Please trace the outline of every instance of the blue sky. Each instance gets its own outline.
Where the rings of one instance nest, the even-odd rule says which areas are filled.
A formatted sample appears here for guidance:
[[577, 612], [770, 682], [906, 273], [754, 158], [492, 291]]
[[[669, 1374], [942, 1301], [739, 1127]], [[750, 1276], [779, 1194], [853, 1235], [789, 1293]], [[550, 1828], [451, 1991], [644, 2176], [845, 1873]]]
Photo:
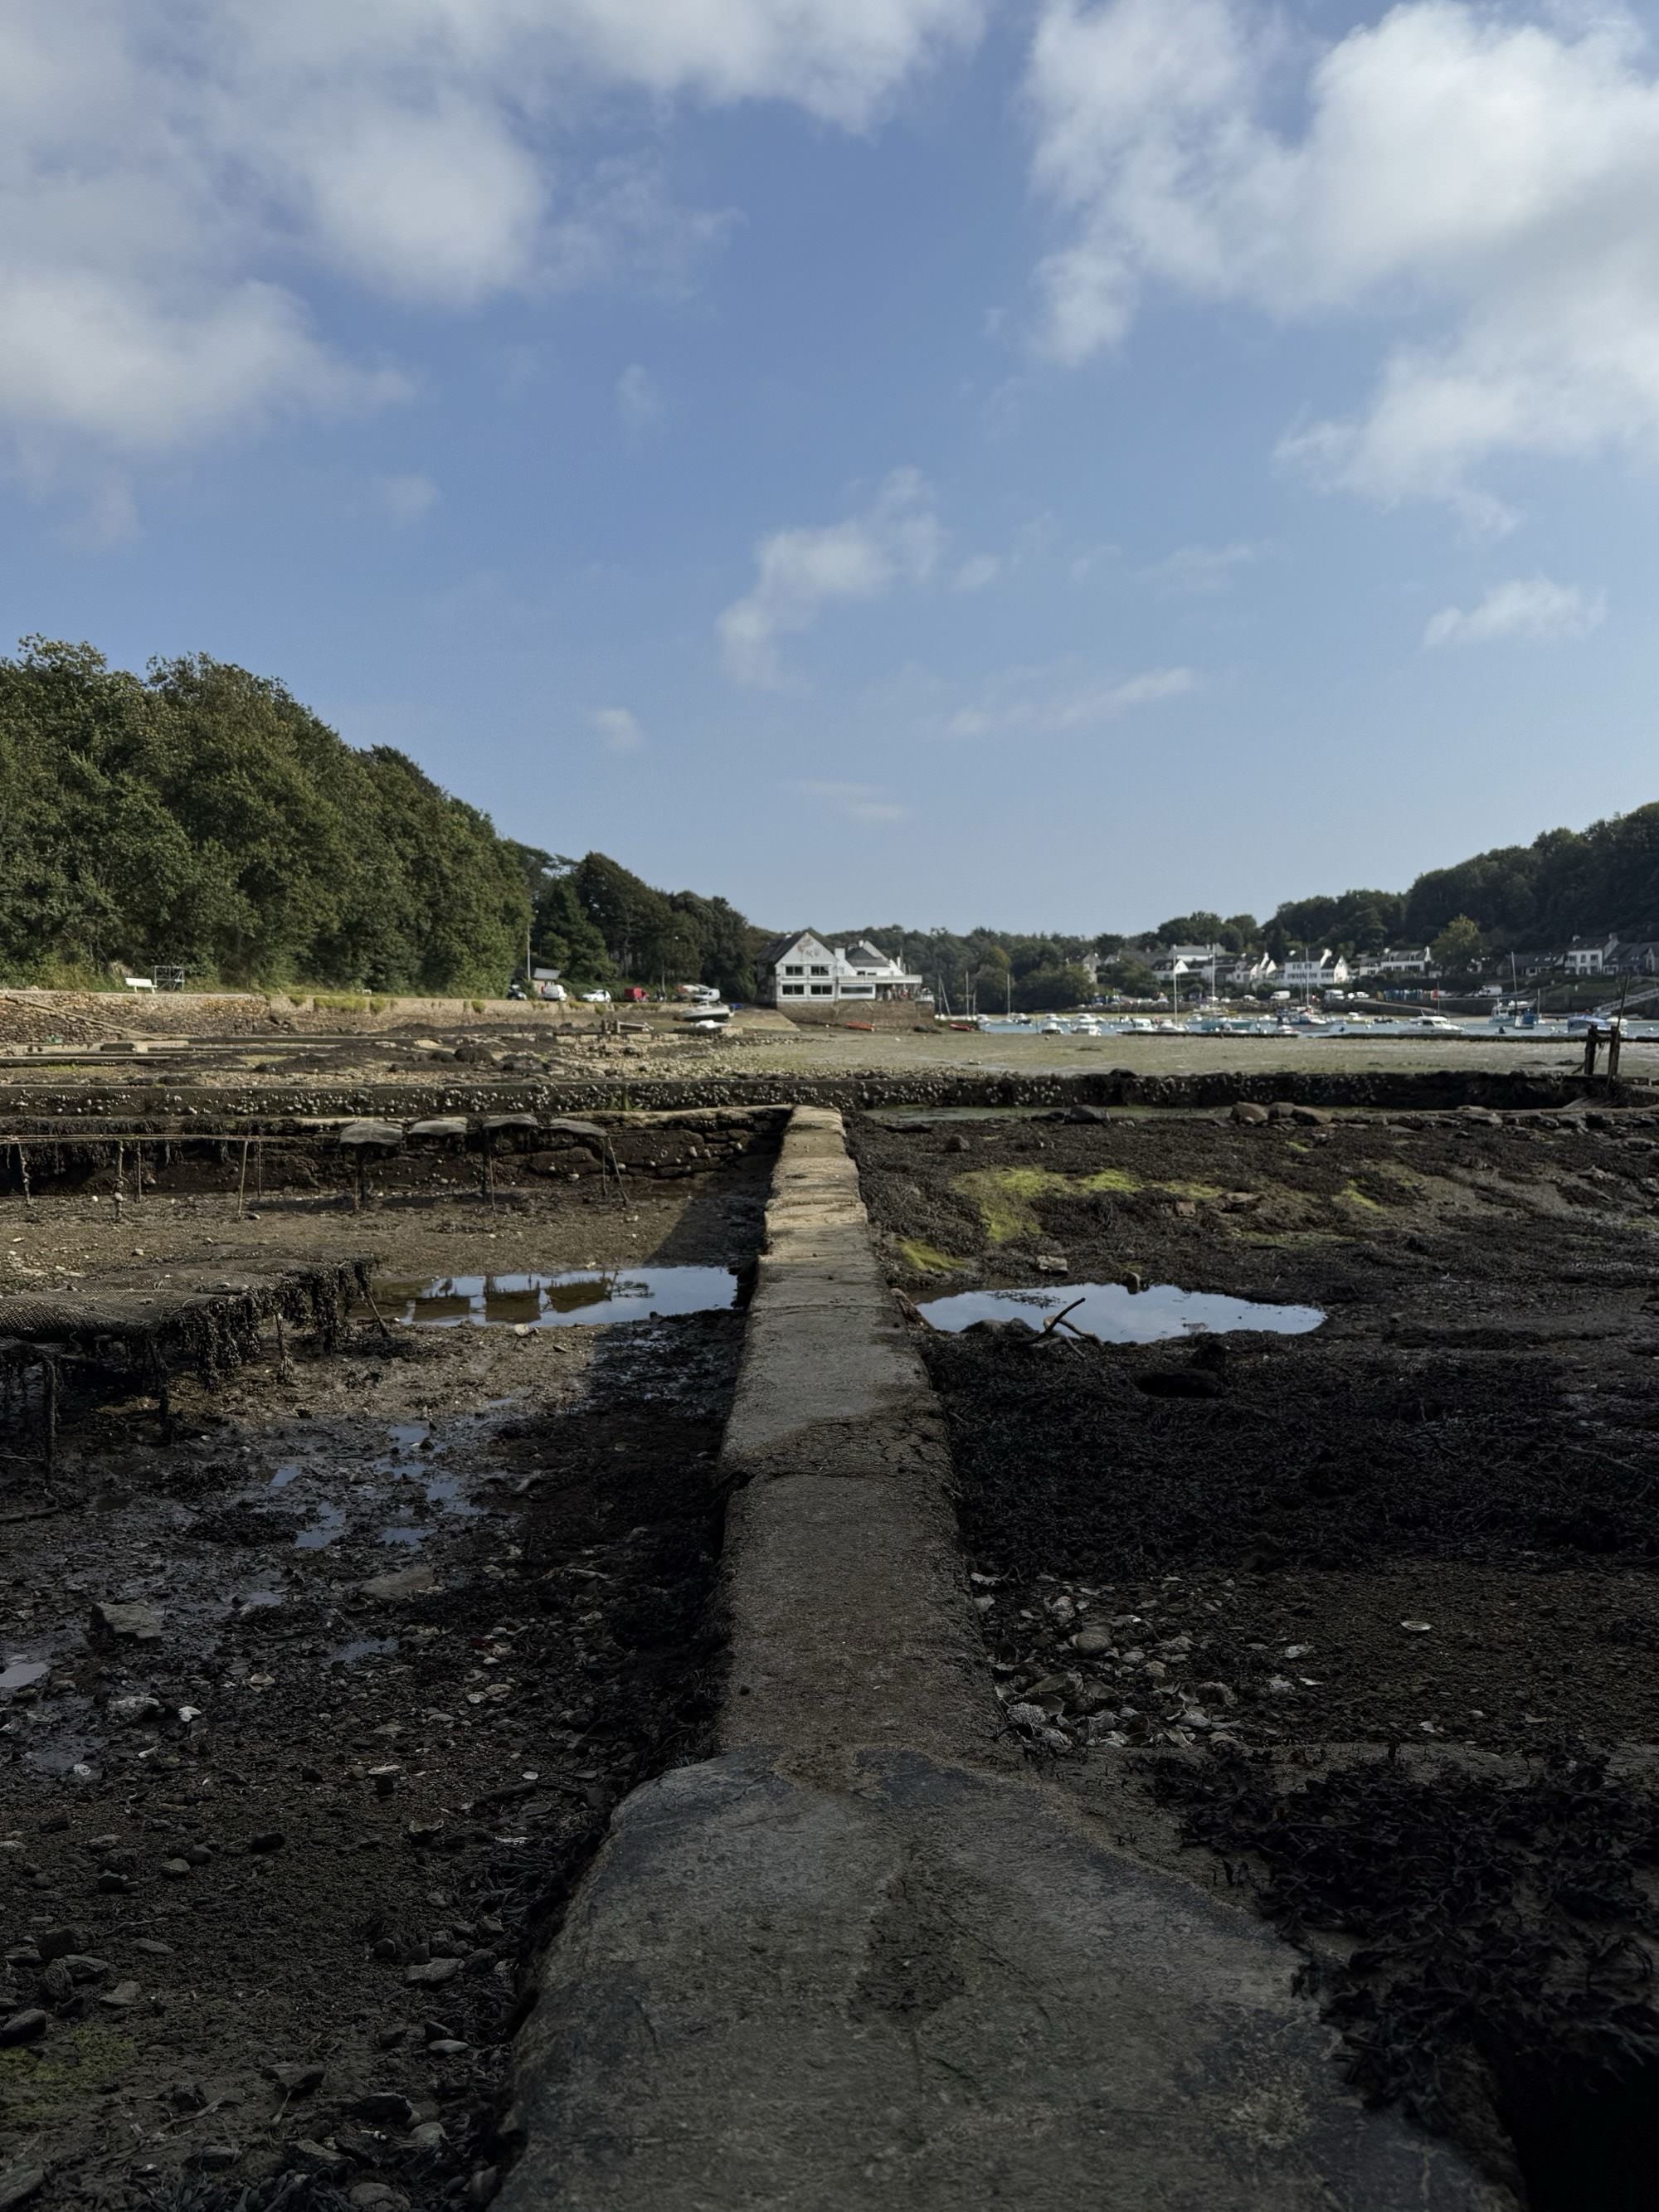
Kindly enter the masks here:
[[1656, 441], [1659, 439], [1659, 67], [1645, 15], [1597, 7], [1255, 5], [1255, 0], [18, 0], [0, 30], [0, 629], [93, 638], [118, 662], [199, 648], [281, 677], [355, 743], [396, 743], [514, 835], [569, 853], [599, 845], [658, 884], [722, 891], [760, 921], [1127, 929], [1202, 903], [1227, 912], [1362, 882], [1401, 886], [1424, 866], [1656, 799]]

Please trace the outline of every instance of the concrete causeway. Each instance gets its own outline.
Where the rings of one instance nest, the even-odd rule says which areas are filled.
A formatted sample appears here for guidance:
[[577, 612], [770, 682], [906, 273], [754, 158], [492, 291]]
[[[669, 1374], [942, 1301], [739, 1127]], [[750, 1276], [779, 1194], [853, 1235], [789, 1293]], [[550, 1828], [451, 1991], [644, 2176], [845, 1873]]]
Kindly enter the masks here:
[[507, 2212], [846, 2212], [896, 2204], [931, 2212], [1080, 2205], [1133, 2212], [1499, 2212], [1513, 2201], [1394, 2113], [1369, 2114], [1345, 2087], [1315, 2003], [1292, 1991], [1297, 1955], [1264, 1924], [1116, 1846], [1104, 1823], [1034, 1773], [1006, 1741], [958, 1553], [944, 1420], [873, 1249], [839, 1114], [803, 1108], [794, 1114], [778, 1166], [721, 1473], [732, 1489], [722, 1582], [730, 1665], [717, 1756], [665, 1775], [625, 1801], [546, 1960], [538, 2004], [520, 2037], [514, 2119], [523, 2152], [498, 2201]]

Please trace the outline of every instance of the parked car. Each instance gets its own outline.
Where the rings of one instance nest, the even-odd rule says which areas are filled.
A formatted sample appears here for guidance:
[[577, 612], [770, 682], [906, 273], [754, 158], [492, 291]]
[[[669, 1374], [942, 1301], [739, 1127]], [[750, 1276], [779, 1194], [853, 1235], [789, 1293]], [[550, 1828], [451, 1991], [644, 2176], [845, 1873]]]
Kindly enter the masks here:
[[608, 1005], [611, 1003], [611, 994], [605, 989], [597, 989], [581, 994], [583, 1002], [599, 1005]]
[[509, 984], [506, 993], [507, 999], [510, 1000], [525, 1000], [527, 995], [522, 984], [515, 981]]

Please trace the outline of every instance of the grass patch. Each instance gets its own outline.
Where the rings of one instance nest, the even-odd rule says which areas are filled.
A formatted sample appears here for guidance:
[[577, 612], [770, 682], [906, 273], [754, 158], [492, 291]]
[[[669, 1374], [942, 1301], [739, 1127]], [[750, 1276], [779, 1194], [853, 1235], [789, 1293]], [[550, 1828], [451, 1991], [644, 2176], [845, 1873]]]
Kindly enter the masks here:
[[0, 2050], [0, 2103], [12, 2127], [48, 2126], [75, 2108], [88, 2102], [94, 2092], [114, 2081], [132, 2063], [137, 2048], [131, 2038], [95, 2021], [54, 2032], [51, 2044], [43, 2047], [15, 2047]]
[[1356, 1182], [1351, 1179], [1338, 1195], [1343, 1200], [1368, 1211], [1379, 1212], [1385, 1210], [1382, 1202], [1361, 1190]]
[[1278, 1231], [1238, 1230], [1234, 1232], [1242, 1242], [1254, 1246], [1283, 1248], [1305, 1248], [1334, 1243], [1346, 1244], [1362, 1241], [1329, 1231], [1302, 1230]]
[[897, 1241], [896, 1250], [908, 1269], [918, 1273], [947, 1273], [957, 1271], [968, 1263], [919, 1238], [902, 1238]]
[[1129, 1195], [1146, 1189], [1198, 1202], [1219, 1202], [1230, 1194], [1222, 1188], [1202, 1182], [1174, 1180], [1149, 1182], [1121, 1168], [1109, 1168], [1076, 1177], [1036, 1167], [1020, 1167], [977, 1169], [957, 1177], [952, 1187], [972, 1201], [981, 1215], [988, 1241], [995, 1246], [1042, 1233], [1033, 1206], [1043, 1197], [1069, 1200], [1105, 1193]]

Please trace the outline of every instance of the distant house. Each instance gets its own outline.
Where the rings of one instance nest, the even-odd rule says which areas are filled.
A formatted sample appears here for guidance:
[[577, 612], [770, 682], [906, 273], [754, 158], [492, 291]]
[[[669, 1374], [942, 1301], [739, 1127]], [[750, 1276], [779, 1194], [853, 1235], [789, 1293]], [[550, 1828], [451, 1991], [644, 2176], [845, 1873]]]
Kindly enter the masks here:
[[1247, 953], [1229, 956], [1217, 968], [1218, 982], [1236, 992], [1249, 991], [1271, 984], [1278, 974], [1277, 965], [1267, 953]]
[[1608, 953], [1616, 946], [1617, 939], [1588, 941], [1575, 938], [1566, 949], [1563, 962], [1566, 973], [1571, 976], [1581, 976], [1601, 974], [1606, 969]]
[[1207, 973], [1213, 961], [1218, 970], [1234, 957], [1226, 947], [1217, 945], [1176, 945], [1164, 947], [1150, 963], [1152, 972], [1159, 982], [1167, 984], [1181, 972]]
[[760, 1002], [786, 1008], [795, 1002], [835, 1004], [845, 1000], [914, 1000], [923, 994], [923, 978], [866, 941], [856, 940], [841, 950], [831, 946], [809, 931], [781, 936], [763, 947], [756, 962]]
[[1653, 976], [1659, 974], [1659, 940], [1613, 940], [1604, 958], [1604, 972], [1636, 976]]
[[1310, 993], [1345, 988], [1350, 979], [1350, 967], [1346, 958], [1324, 949], [1318, 955], [1287, 958], [1282, 966], [1278, 980], [1279, 988], [1295, 993]]

